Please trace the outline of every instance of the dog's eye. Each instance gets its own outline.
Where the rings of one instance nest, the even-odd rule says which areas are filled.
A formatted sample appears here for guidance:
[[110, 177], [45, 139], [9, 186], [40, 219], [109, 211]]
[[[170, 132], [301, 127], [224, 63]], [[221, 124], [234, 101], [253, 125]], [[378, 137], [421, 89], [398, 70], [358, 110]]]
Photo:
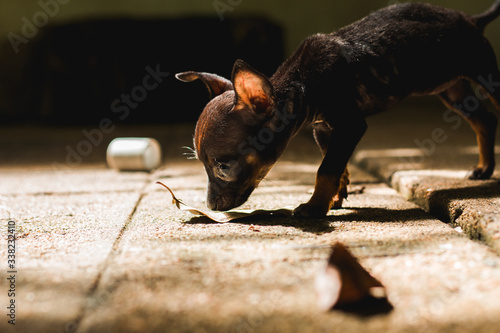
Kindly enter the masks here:
[[218, 172], [219, 176], [224, 177], [228, 176], [230, 170], [230, 166], [228, 164], [224, 163], [217, 163], [216, 168], [217, 166], [217, 174]]
[[224, 178], [228, 177], [230, 174], [231, 170], [234, 165], [234, 162], [230, 161], [230, 162], [214, 160], [216, 169], [216, 173], [217, 173], [219, 177]]
[[226, 162], [222, 162], [215, 160], [215, 164], [217, 171], [217, 173], [221, 176], [227, 176], [231, 168], [231, 166], [230, 164]]
[[223, 163], [219, 163], [218, 166], [218, 168], [222, 171], [228, 171], [230, 168], [231, 167], [227, 164]]

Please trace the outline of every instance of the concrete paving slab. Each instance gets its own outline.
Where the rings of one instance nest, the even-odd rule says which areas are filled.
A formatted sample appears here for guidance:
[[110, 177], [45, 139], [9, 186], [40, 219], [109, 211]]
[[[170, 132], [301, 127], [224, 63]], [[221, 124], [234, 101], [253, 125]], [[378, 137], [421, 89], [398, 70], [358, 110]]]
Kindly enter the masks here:
[[150, 175], [145, 172], [120, 172], [108, 169], [101, 168], [99, 169], [88, 169], [54, 170], [11, 171], [5, 171], [0, 172], [0, 195], [7, 197], [14, 196], [24, 195], [28, 194], [41, 196], [45, 195], [79, 193], [107, 193], [134, 191], [139, 190], [149, 183]]
[[[19, 325], [14, 328], [1, 321], [0, 332], [278, 332], [382, 331], [393, 332], [496, 332], [500, 322], [500, 258], [485, 245], [471, 240], [458, 230], [434, 218], [371, 175], [353, 166], [351, 170], [353, 183], [366, 186], [365, 193], [350, 196], [343, 210], [332, 211], [327, 218], [318, 220], [276, 219], [252, 219], [238, 223], [214, 224], [203, 218], [195, 218], [172, 207], [168, 193], [153, 182], [158, 178], [173, 188], [178, 197], [196, 207], [204, 207], [206, 198], [206, 176], [199, 162], [166, 156], [164, 167], [151, 174], [117, 173], [106, 169], [100, 156], [62, 174], [48, 168], [54, 159], [49, 157], [42, 168], [36, 163], [15, 167], [15, 163], [0, 166], [5, 187], [0, 194], [2, 220], [15, 219], [19, 226]], [[330, 245], [337, 241], [345, 242], [367, 270], [387, 287], [389, 299], [394, 309], [388, 313], [365, 317], [338, 311], [324, 313], [318, 310], [313, 286], [316, 273], [328, 258]], [[297, 205], [309, 198], [321, 157], [309, 133], [299, 135], [287, 153], [245, 205], [246, 208], [275, 208]], [[190, 139], [191, 130], [174, 129], [172, 133], [164, 135], [167, 151]], [[0, 289], [7, 290], [6, 280], [1, 280]], [[0, 256], [5, 257], [6, 247], [2, 246]]]
[[[446, 109], [438, 105], [418, 109], [402, 107], [369, 119], [369, 129], [359, 146], [351, 162], [394, 187], [407, 199], [412, 201], [443, 221], [450, 222], [459, 227], [472, 238], [485, 241], [496, 250], [500, 251], [500, 216], [498, 207], [500, 202], [500, 172], [497, 168], [490, 181], [470, 181], [466, 179], [466, 172], [476, 165], [478, 157], [478, 151], [473, 132], [466, 123], [455, 115], [449, 114]], [[500, 135], [496, 136], [496, 149], [497, 161], [500, 160]]]
[[391, 180], [392, 186], [396, 189], [406, 198], [416, 203], [427, 211], [443, 220], [461, 228], [467, 234], [476, 239], [484, 241], [500, 253], [500, 183], [498, 179], [481, 181], [464, 180], [462, 172], [454, 172], [443, 170], [425, 170], [423, 171], [403, 171], [394, 173]]
[[[412, 99], [388, 111], [367, 118], [368, 129], [358, 146], [355, 156], [356, 164], [362, 164], [366, 168], [387, 180], [393, 172], [403, 170], [439, 169], [468, 170], [478, 162], [478, 152], [475, 134], [465, 120], [446, 109], [435, 97], [424, 98]], [[496, 135], [496, 142], [497, 160], [500, 155], [500, 135]], [[425, 101], [420, 105], [414, 103], [420, 100]]]
[[[327, 219], [309, 221], [284, 218], [269, 220], [251, 220], [241, 223], [213, 224], [202, 218], [195, 218], [164, 205], [169, 196], [161, 190], [149, 192], [138, 207], [96, 289], [87, 302], [86, 313], [77, 332], [115, 331], [126, 332], [141, 332], [146, 327], [149, 332], [237, 332], [244, 331], [267, 332], [318, 332], [335, 330], [342, 331], [435, 332], [480, 330], [493, 333], [500, 322], [496, 315], [500, 309], [500, 259], [485, 246], [471, 241], [452, 228], [428, 215], [383, 184], [369, 184], [364, 194], [351, 196], [346, 209], [332, 211]], [[394, 310], [386, 315], [364, 318], [340, 312], [324, 313], [318, 310], [313, 285], [315, 274], [328, 258], [329, 245], [337, 241], [347, 244], [365, 267], [387, 287]], [[297, 204], [308, 197], [306, 185], [282, 184], [282, 191], [290, 196], [276, 194], [265, 189], [254, 196], [252, 206]], [[204, 198], [200, 190], [176, 188], [178, 197]]]
[[[2, 290], [2, 309], [10, 299], [15, 299], [17, 306], [17, 323], [15, 327], [7, 323], [5, 313], [0, 323], [0, 332], [65, 332], [79, 316], [88, 294], [106, 263], [108, 256], [141, 194], [137, 192], [96, 193], [36, 195], [26, 194], [4, 197], [2, 203], [9, 208], [9, 213], [2, 209], [2, 235], [5, 235], [8, 221], [14, 221], [16, 233], [16, 291], [14, 297], [7, 297], [9, 286], [5, 277], [0, 280], [0, 290]], [[0, 253], [3, 268], [7, 261], [7, 245], [3, 241]]]

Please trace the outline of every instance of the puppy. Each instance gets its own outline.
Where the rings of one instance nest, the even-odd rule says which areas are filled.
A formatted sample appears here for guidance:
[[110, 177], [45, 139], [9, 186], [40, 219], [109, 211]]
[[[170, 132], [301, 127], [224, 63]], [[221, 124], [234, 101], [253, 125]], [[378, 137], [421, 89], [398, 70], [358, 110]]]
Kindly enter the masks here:
[[409, 3], [393, 5], [375, 12], [360, 20], [331, 34], [316, 34], [304, 40], [290, 58], [283, 63], [269, 79], [239, 59], [234, 63], [231, 81], [214, 74], [199, 72], [187, 72], [176, 74], [179, 80], [187, 82], [199, 79], [205, 83], [212, 98], [203, 111], [196, 125], [194, 144], [198, 159], [204, 164], [208, 177], [208, 207], [213, 210], [228, 210], [243, 204], [280, 156], [291, 139], [305, 124], [312, 124], [316, 141], [324, 157], [317, 174], [313, 196], [294, 210], [294, 215], [302, 217], [322, 217], [332, 208], [339, 208], [347, 196], [348, 172], [346, 167], [349, 159], [367, 127], [365, 117], [390, 108], [407, 96], [437, 95], [447, 107], [452, 108], [466, 119], [476, 133], [479, 147], [479, 163], [471, 173], [471, 179], [488, 179], [494, 171], [494, 143], [497, 119], [482, 106], [469, 113], [462, 107], [468, 96], [474, 96], [469, 82], [479, 84], [496, 108], [500, 111], [500, 74], [492, 47], [483, 35], [486, 25], [500, 15], [500, 0], [496, 0], [490, 9], [480, 15], [470, 16], [461, 12], [427, 4]]

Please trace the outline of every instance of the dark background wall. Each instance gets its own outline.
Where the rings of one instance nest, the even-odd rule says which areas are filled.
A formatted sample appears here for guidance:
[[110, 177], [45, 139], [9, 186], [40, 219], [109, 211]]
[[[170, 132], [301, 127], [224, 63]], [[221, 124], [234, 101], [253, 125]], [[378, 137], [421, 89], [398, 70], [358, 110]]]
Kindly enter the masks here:
[[[288, 55], [304, 37], [316, 32], [329, 32], [350, 23], [372, 11], [390, 4], [408, 1], [388, 0], [241, 0], [85, 0], [59, 0], [67, 3], [60, 6], [60, 10], [54, 17], [50, 19], [50, 23], [72, 22], [76, 20], [117, 17], [147, 18], [199, 16], [219, 17], [216, 5], [227, 4], [227, 10], [223, 14], [224, 18], [250, 14], [257, 14], [266, 16], [281, 25], [286, 32], [285, 41], [286, 48]], [[25, 16], [31, 19], [36, 12], [41, 10], [37, 0], [1, 0], [0, 5], [0, 36], [4, 36], [9, 32], [18, 32], [24, 23], [20, 20]], [[418, 2], [426, 2], [460, 10], [469, 13], [480, 13], [492, 4], [494, 0], [421, 0]], [[500, 22], [493, 23], [487, 33], [494, 41], [500, 52], [500, 34], [494, 32], [500, 30]], [[51, 0], [41, 0], [46, 3]]]
[[[4, 40], [0, 52], [0, 124], [24, 122], [55, 124], [94, 124], [104, 117], [113, 117], [122, 122], [133, 123], [194, 121], [208, 97], [202, 84], [181, 84], [172, 77], [175, 72], [186, 70], [212, 71], [229, 77], [233, 61], [241, 57], [269, 76], [283, 59], [290, 54], [303, 38], [315, 32], [330, 32], [352, 22], [381, 7], [397, 2], [392, 0], [311, 0], [307, 1], [291, 0], [137, 0], [133, 1], [117, 0], [2, 0], [0, 4], [0, 40]], [[494, 0], [429, 0], [428, 2], [473, 13], [483, 12]], [[489, 26], [486, 33], [498, 54], [500, 54], [500, 19]], [[161, 82], [148, 81], [155, 89], [146, 89], [144, 79], [154, 70], [169, 74], [160, 77]]]

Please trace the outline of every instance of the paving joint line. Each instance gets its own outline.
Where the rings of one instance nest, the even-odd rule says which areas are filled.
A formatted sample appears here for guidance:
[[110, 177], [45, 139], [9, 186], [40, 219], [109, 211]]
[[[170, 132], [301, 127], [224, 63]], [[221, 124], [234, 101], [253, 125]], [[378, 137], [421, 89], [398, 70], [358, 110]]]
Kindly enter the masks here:
[[110, 264], [115, 258], [120, 243], [140, 204], [147, 193], [145, 190], [152, 180], [148, 178], [148, 179], [143, 187], [140, 191], [140, 194], [131, 212], [127, 217], [114, 242], [108, 255], [102, 264], [94, 281], [87, 294], [84, 305], [80, 311], [80, 313], [76, 319], [66, 325], [65, 333], [73, 333], [79, 331], [81, 323], [90, 311], [94, 308], [92, 300], [96, 297], [96, 293], [98, 292], [100, 283]]
[[[352, 161], [351, 163], [380, 180], [398, 193], [402, 197], [415, 204], [430, 215], [453, 228], [457, 227], [461, 227], [464, 233], [469, 239], [477, 241], [487, 246], [492, 250], [496, 252], [500, 252], [500, 248], [491, 238], [488, 232], [483, 225], [478, 225], [475, 229], [468, 226], [464, 226], [457, 222], [457, 221], [463, 213], [463, 210], [457, 208], [451, 209], [450, 204], [451, 200], [439, 200], [440, 190], [436, 190], [426, 196], [420, 196], [414, 193], [409, 197], [404, 194], [395, 177], [400, 171], [394, 171], [387, 177], [382, 174], [377, 168], [370, 167], [369, 163], [365, 163], [362, 159], [361, 161]], [[400, 170], [407, 172], [412, 170]]]

